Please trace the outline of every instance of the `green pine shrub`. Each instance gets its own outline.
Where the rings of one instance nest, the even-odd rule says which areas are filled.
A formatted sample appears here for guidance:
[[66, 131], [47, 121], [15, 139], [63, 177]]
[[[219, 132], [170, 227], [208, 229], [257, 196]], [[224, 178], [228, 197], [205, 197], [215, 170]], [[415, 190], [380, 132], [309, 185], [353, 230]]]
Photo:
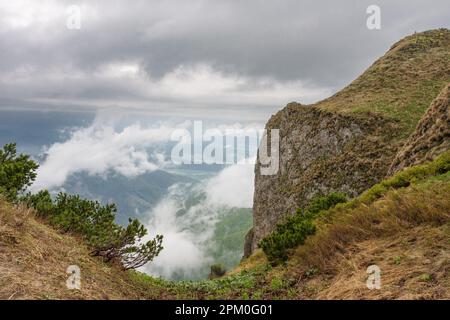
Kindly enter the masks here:
[[128, 226], [123, 227], [115, 223], [117, 209], [114, 204], [102, 205], [98, 202], [84, 199], [77, 195], [70, 195], [66, 193], [60, 193], [54, 200], [46, 189], [33, 195], [29, 193], [24, 195], [25, 190], [34, 182], [39, 165], [33, 161], [29, 155], [17, 154], [16, 143], [9, 143], [0, 150], [0, 195], [4, 196], [10, 202], [23, 202], [36, 210], [38, 216], [45, 219], [52, 225], [64, 232], [69, 232], [80, 235], [92, 249], [93, 255], [101, 256], [105, 261], [115, 261], [120, 262], [124, 269], [135, 269], [154, 259], [162, 250], [162, 236], [158, 235], [153, 240], [143, 241], [148, 232], [139, 221], [130, 219]]
[[304, 243], [305, 239], [309, 236], [314, 234], [316, 230], [314, 221], [321, 211], [327, 210], [337, 204], [346, 202], [346, 197], [344, 194], [336, 193], [332, 193], [326, 196], [318, 196], [312, 199], [307, 208], [303, 212], [300, 208], [294, 216], [288, 216], [284, 221], [276, 226], [274, 231], [264, 238], [259, 244], [269, 260], [273, 265], [288, 260], [288, 250]]
[[36, 210], [39, 216], [43, 217], [52, 225], [63, 231], [81, 235], [92, 249], [92, 254], [101, 257], [107, 262], [119, 262], [126, 269], [135, 269], [154, 259], [162, 249], [162, 236], [158, 235], [153, 239], [144, 243], [143, 239], [147, 234], [147, 229], [136, 219], [130, 219], [126, 228], [115, 223], [115, 217], [117, 210], [114, 204], [103, 205], [96, 201], [84, 199], [77, 195], [71, 195], [64, 193], [59, 193], [53, 201], [49, 192], [45, 190], [33, 195], [29, 194], [21, 198], [25, 203]]
[[69, 232], [80, 235], [92, 249], [93, 255], [101, 256], [107, 262], [113, 261], [120, 262], [124, 269], [135, 269], [154, 259], [162, 249], [162, 236], [158, 235], [150, 241], [143, 241], [147, 234], [146, 228], [136, 219], [130, 219], [127, 226], [123, 227], [115, 223], [115, 217], [117, 210], [115, 204], [102, 205], [98, 202], [84, 199], [77, 195], [71, 195], [61, 192], [54, 200], [46, 189], [35, 194], [24, 194], [27, 188], [34, 182], [38, 165], [28, 155], [22, 154], [18, 155], [15, 142], [5, 145], [0, 151], [0, 195], [4, 196], [10, 202], [23, 202], [36, 210], [38, 216], [45, 219], [52, 225], [64, 232]]
[[221, 264], [214, 264], [209, 268], [211, 269], [209, 278], [212, 279], [220, 278], [221, 277], [225, 275], [226, 271], [225, 267]]
[[17, 200], [18, 196], [29, 186], [32, 184], [36, 177], [36, 171], [39, 165], [32, 160], [31, 160], [30, 156], [22, 154], [17, 155], [16, 145], [14, 142], [6, 145], [0, 150], [0, 193], [8, 200], [13, 202]]

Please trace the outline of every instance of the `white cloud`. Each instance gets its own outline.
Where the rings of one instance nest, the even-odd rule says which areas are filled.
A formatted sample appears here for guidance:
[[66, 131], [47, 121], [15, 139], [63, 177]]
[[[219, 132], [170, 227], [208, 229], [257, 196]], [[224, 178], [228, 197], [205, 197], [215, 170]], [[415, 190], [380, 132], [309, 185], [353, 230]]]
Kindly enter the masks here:
[[[188, 279], [204, 278], [210, 265], [215, 262], [210, 250], [216, 245], [213, 237], [216, 224], [221, 214], [227, 214], [230, 207], [247, 208], [252, 207], [254, 175], [253, 170], [254, 166], [250, 164], [237, 164], [226, 168], [211, 178], [201, 181], [199, 185], [176, 184], [170, 188], [167, 196], [148, 214], [149, 220], [146, 226], [150, 233], [149, 238], [159, 234], [164, 235], [163, 249], [159, 256], [142, 268], [146, 273], [167, 278], [175, 278], [180, 277]], [[191, 202], [193, 197], [201, 200], [193, 206], [187, 209], [184, 204]], [[205, 198], [199, 197], [202, 193], [207, 196]]]
[[156, 154], [157, 163], [150, 162], [146, 147], [155, 143], [169, 140], [174, 127], [162, 124], [154, 127], [144, 128], [139, 125], [131, 125], [117, 132], [113, 126], [100, 120], [89, 127], [80, 129], [72, 133], [71, 137], [65, 142], [52, 144], [45, 152], [46, 156], [45, 160], [38, 169], [37, 178], [31, 189], [35, 191], [45, 188], [51, 188], [61, 186], [71, 174], [78, 172], [86, 172], [92, 175], [102, 175], [114, 171], [128, 177], [140, 175], [146, 172], [156, 170], [163, 161], [160, 154]]
[[[200, 278], [204, 275], [205, 269], [213, 262], [212, 258], [208, 256], [207, 250], [209, 245], [211, 245], [210, 240], [214, 232], [214, 225], [216, 221], [217, 211], [206, 203], [201, 202], [194, 206], [189, 208], [185, 208], [185, 201], [190, 196], [195, 195], [197, 190], [195, 186], [183, 184], [177, 184], [169, 188], [168, 194], [152, 211], [148, 213], [149, 220], [146, 226], [150, 233], [149, 238], [157, 234], [161, 234], [164, 236], [163, 243], [164, 248], [158, 256], [150, 263], [144, 266], [143, 270], [148, 273], [166, 278], [172, 278], [178, 276], [189, 279]], [[179, 210], [187, 210], [184, 214], [180, 215]]]
[[240, 163], [228, 167], [223, 170], [216, 176], [209, 180], [206, 186], [205, 191], [208, 197], [208, 201], [216, 205], [243, 208], [251, 208], [253, 204], [254, 182], [254, 161], [250, 161], [248, 164]]
[[2, 1], [0, 4], [0, 11], [2, 18], [0, 25], [0, 30], [11, 30], [31, 27], [32, 26], [47, 25], [52, 21], [64, 17], [64, 11], [65, 7], [61, 5], [58, 5], [57, 1], [42, 1], [41, 3], [31, 0], [22, 0], [20, 1]]
[[[53, 144], [44, 150], [44, 159], [37, 172], [37, 179], [30, 189], [35, 192], [45, 188], [50, 189], [62, 186], [71, 175], [80, 172], [86, 172], [91, 175], [106, 175], [110, 172], [115, 172], [128, 177], [132, 177], [173, 164], [167, 157], [166, 150], [159, 148], [153, 148], [162, 142], [167, 143], [171, 141], [172, 134], [175, 130], [192, 128], [192, 121], [185, 121], [177, 123], [169, 122], [158, 122], [146, 127], [138, 124], [130, 125], [118, 130], [114, 124], [118, 120], [115, 116], [99, 113], [93, 124], [88, 127], [75, 130], [66, 141]], [[214, 179], [215, 188], [207, 188], [210, 195], [211, 201], [221, 204], [229, 203], [233, 206], [250, 207], [249, 202], [249, 191], [244, 191], [249, 185], [245, 183], [241, 185], [236, 184], [237, 178], [241, 177], [246, 181], [252, 177], [252, 165], [239, 164], [225, 169]], [[262, 125], [255, 123], [244, 126], [238, 123], [227, 125], [215, 125], [211, 123], [202, 128], [204, 134], [212, 125], [224, 134], [233, 129], [250, 130], [254, 131], [260, 129]], [[249, 150], [253, 155], [256, 150]], [[202, 143], [201, 139], [195, 143]], [[204, 146], [208, 143], [204, 142]]]

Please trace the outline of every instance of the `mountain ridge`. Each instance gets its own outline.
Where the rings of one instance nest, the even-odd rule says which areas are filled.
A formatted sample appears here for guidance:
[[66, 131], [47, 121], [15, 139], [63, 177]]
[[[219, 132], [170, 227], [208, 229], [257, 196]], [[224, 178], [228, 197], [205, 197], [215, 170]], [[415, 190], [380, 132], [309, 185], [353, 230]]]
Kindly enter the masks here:
[[248, 257], [258, 246], [259, 241], [271, 232], [279, 221], [285, 217], [294, 214], [298, 208], [304, 208], [314, 196], [334, 192], [342, 192], [351, 197], [355, 197], [385, 177], [394, 158], [409, 136], [432, 101], [450, 81], [450, 31], [446, 29], [438, 29], [411, 35], [394, 44], [389, 51], [370, 66], [363, 74], [342, 90], [330, 97], [312, 105], [304, 105], [293, 102], [272, 116], [266, 125], [267, 130], [280, 129], [280, 171], [274, 176], [264, 176], [259, 173], [260, 164], [258, 159], [255, 169], [254, 218], [254, 226], [247, 236], [244, 257]]

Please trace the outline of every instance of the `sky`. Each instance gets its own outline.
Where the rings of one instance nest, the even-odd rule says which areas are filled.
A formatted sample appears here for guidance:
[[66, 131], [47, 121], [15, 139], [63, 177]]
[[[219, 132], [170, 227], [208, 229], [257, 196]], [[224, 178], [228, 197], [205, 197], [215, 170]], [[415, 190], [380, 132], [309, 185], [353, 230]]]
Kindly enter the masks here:
[[[355, 78], [402, 37], [412, 33], [440, 27], [450, 27], [450, 1], [444, 0], [425, 1], [365, 0], [324, 1], [294, 0], [269, 1], [265, 0], [200, 0], [180, 1], [169, 0], [135, 1], [20, 0], [10, 1], [0, 0], [0, 109], [19, 110], [102, 111], [108, 113], [124, 112], [162, 116], [177, 116], [258, 121], [264, 121], [288, 102], [313, 103], [337, 91]], [[374, 4], [381, 8], [381, 30], [368, 30], [366, 23], [368, 6]]]

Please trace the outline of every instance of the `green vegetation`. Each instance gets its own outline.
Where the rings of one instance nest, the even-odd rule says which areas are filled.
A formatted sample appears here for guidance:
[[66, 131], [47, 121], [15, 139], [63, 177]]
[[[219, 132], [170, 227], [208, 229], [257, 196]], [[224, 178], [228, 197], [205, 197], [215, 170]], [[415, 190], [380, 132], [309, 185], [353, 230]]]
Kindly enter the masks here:
[[402, 257], [400, 256], [396, 256], [393, 258], [393, 262], [395, 265], [399, 265], [402, 261]]
[[433, 100], [450, 80], [450, 75], [445, 71], [450, 69], [450, 31], [446, 29], [437, 29], [416, 34], [409, 36], [393, 45], [389, 51], [372, 65], [360, 76], [345, 88], [331, 97], [316, 104], [318, 108], [330, 111], [335, 111], [358, 116], [371, 116], [375, 114], [393, 120], [399, 124], [399, 138], [404, 138], [414, 131], [415, 126]]
[[408, 168], [391, 177], [375, 185], [360, 196], [347, 202], [345, 195], [333, 193], [327, 196], [320, 196], [313, 199], [309, 205], [304, 211], [298, 210], [294, 216], [289, 216], [281, 223], [276, 226], [275, 230], [260, 242], [260, 246], [271, 263], [275, 264], [286, 261], [289, 257], [289, 250], [303, 244], [308, 237], [316, 233], [318, 223], [328, 223], [345, 211], [356, 208], [360, 205], [369, 205], [393, 189], [405, 188], [420, 181], [436, 179], [442, 179], [450, 169], [450, 152], [446, 152], [439, 156], [432, 162]]
[[29, 206], [36, 209], [38, 215], [46, 219], [52, 225], [63, 231], [81, 235], [92, 249], [92, 254], [103, 258], [105, 262], [120, 262], [124, 269], [135, 269], [150, 261], [159, 254], [162, 249], [162, 236], [158, 235], [152, 240], [140, 244], [147, 233], [145, 227], [136, 219], [130, 219], [126, 229], [115, 222], [116, 208], [114, 204], [102, 206], [99, 202], [83, 199], [76, 195], [69, 195], [65, 193], [59, 193], [54, 200], [46, 189], [34, 195], [28, 194], [21, 199]]
[[31, 160], [29, 155], [17, 155], [16, 144], [12, 143], [4, 146], [0, 153], [0, 194], [4, 195], [8, 201], [23, 202], [29, 207], [34, 208], [39, 216], [47, 220], [51, 225], [57, 227], [60, 231], [81, 235], [86, 242], [92, 249], [92, 255], [100, 256], [107, 262], [117, 262], [125, 269], [135, 269], [150, 261], [159, 254], [162, 249], [162, 236], [158, 235], [153, 239], [143, 243], [143, 239], [147, 234], [147, 229], [136, 219], [129, 219], [129, 223], [125, 228], [115, 223], [115, 218], [117, 211], [115, 204], [102, 205], [98, 202], [83, 199], [77, 195], [70, 195], [62, 192], [53, 200], [48, 190], [43, 190], [36, 194], [30, 194], [22, 195], [26, 188], [32, 184], [36, 177], [36, 171], [39, 165]]
[[220, 278], [221, 277], [225, 275], [226, 271], [225, 267], [221, 264], [215, 264], [211, 266], [210, 279]]
[[140, 272], [133, 271], [129, 274], [133, 282], [141, 286], [143, 285], [163, 291], [165, 291], [172, 297], [178, 299], [218, 299], [222, 298], [235, 299], [252, 299], [261, 298], [261, 292], [255, 291], [259, 280], [268, 270], [266, 266], [259, 266], [251, 270], [245, 270], [239, 273], [211, 280], [191, 281], [176, 281], [166, 280], [159, 278], [155, 278]]
[[428, 274], [422, 274], [419, 278], [420, 281], [425, 282], [429, 282], [433, 280], [432, 276]]
[[424, 180], [427, 178], [441, 175], [450, 171], [450, 152], [447, 151], [439, 156], [434, 161], [421, 165], [410, 167], [405, 169], [393, 176], [375, 185], [366, 191], [360, 196], [342, 205], [337, 206], [340, 208], [351, 208], [361, 203], [367, 204], [371, 203], [385, 194], [390, 190], [406, 187], [419, 181]]
[[[437, 239], [444, 243], [448, 243], [448, 229], [440, 229], [442, 224], [448, 223], [450, 203], [448, 197], [450, 178], [450, 152], [447, 152], [432, 162], [407, 169], [380, 183], [388, 187], [385, 192], [369, 198], [361, 196], [345, 203], [345, 196], [341, 194], [333, 194], [326, 196], [316, 197], [309, 207], [304, 210], [303, 217], [309, 216], [316, 229], [315, 234], [308, 235], [303, 242], [285, 251], [289, 253], [289, 260], [283, 265], [274, 265], [269, 261], [255, 257], [264, 254], [260, 251], [243, 262], [237, 272], [232, 272], [219, 279], [204, 281], [196, 281], [170, 282], [140, 274], [132, 275], [136, 281], [158, 286], [162, 290], [167, 287], [175, 298], [234, 299], [289, 299], [301, 297], [316, 297], [330, 282], [326, 279], [342, 272], [338, 263], [349, 244], [365, 242], [370, 240], [385, 241], [387, 247], [398, 254], [392, 256], [391, 263], [395, 264], [398, 272], [411, 272], [409, 262], [393, 248], [404, 243], [394, 241], [403, 232], [409, 233], [414, 228], [428, 226], [437, 232], [445, 232]], [[420, 283], [434, 281], [433, 272], [423, 272], [415, 275], [417, 282], [408, 285], [420, 286]], [[428, 250], [429, 241], [415, 243], [413, 249], [408, 243], [404, 244], [412, 250]], [[436, 238], [426, 227], [420, 237]], [[401, 182], [405, 176], [416, 177], [408, 183]], [[396, 287], [392, 289], [400, 296], [402, 287]], [[343, 282], [336, 281], [338, 295]], [[367, 257], [363, 247], [357, 247], [361, 250], [362, 258]], [[353, 250], [348, 259], [358, 252]], [[447, 231], [447, 239], [442, 235]], [[416, 267], [416, 259], [411, 262]], [[417, 266], [419, 271], [423, 266]], [[306, 219], [299, 219], [300, 223]], [[295, 217], [302, 215], [298, 213]]]
[[29, 155], [25, 155], [23, 154], [17, 155], [16, 144], [12, 143], [4, 146], [0, 151], [0, 194], [2, 194], [10, 201], [16, 201], [18, 196], [29, 186], [32, 184], [36, 177], [36, 171], [38, 166], [35, 162], [31, 160]]
[[326, 196], [318, 196], [312, 199], [307, 208], [303, 211], [298, 208], [296, 215], [288, 217], [281, 223], [276, 226], [275, 230], [261, 241], [259, 245], [263, 250], [270, 262], [275, 264], [284, 261], [288, 260], [288, 250], [304, 243], [305, 239], [309, 236], [315, 233], [316, 229], [314, 222], [319, 213], [332, 207], [339, 203], [347, 202], [345, 194], [333, 193]]
[[233, 268], [238, 264], [242, 257], [242, 251], [244, 244], [245, 235], [252, 226], [253, 225], [252, 210], [245, 208], [227, 208], [220, 212], [220, 215], [214, 229], [214, 242], [210, 249], [210, 255], [214, 258], [214, 262], [221, 264], [227, 269]]

